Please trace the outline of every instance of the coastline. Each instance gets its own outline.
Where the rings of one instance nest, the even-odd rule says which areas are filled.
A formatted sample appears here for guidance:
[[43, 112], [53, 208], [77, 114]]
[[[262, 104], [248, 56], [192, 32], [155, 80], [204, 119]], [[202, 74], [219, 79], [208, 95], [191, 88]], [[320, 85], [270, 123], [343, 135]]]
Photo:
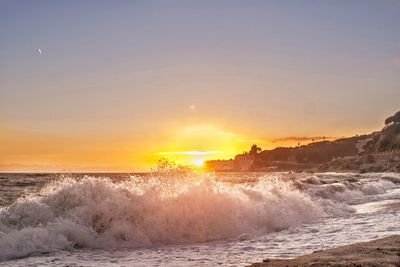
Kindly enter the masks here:
[[291, 259], [264, 259], [262, 263], [253, 263], [247, 267], [270, 267], [311, 266], [315, 267], [330, 266], [400, 266], [400, 235], [393, 235], [387, 237], [365, 242], [356, 243], [335, 248], [317, 251], [310, 254]]

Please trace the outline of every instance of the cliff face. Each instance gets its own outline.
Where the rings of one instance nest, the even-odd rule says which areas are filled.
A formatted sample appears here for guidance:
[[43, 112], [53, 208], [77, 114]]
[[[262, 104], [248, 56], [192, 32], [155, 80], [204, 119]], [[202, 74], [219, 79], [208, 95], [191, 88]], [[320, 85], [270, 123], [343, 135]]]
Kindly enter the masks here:
[[389, 125], [382, 129], [376, 142], [374, 146], [373, 152], [380, 152], [389, 150], [393, 150], [400, 149], [400, 123], [392, 123], [394, 124]]

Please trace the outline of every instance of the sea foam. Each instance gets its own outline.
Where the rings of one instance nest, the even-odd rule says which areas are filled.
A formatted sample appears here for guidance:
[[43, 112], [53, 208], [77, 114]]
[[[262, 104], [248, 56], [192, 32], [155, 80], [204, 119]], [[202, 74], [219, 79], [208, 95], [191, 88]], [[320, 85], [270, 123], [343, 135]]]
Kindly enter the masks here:
[[146, 176], [134, 176], [118, 182], [105, 178], [86, 176], [82, 178], [65, 177], [49, 183], [37, 193], [20, 198], [11, 205], [0, 208], [0, 261], [33, 254], [80, 248], [129, 248], [152, 247], [175, 244], [189, 244], [219, 240], [233, 240], [247, 236], [258, 236], [314, 222], [331, 217], [336, 217], [356, 212], [355, 205], [388, 199], [399, 199], [397, 185], [400, 175], [396, 174], [317, 174], [313, 175], [299, 174], [270, 174], [260, 177], [255, 183], [230, 183], [218, 181], [215, 177], [209, 175], [189, 172], [178, 173], [172, 172], [156, 173]]
[[85, 176], [81, 179], [65, 178], [50, 184], [35, 195], [19, 199], [11, 205], [0, 209], [0, 260], [26, 256], [31, 254], [76, 248], [143, 247], [152, 247], [167, 244], [184, 244], [234, 238], [244, 234], [255, 235], [268, 233], [316, 221], [322, 217], [324, 212], [312, 198], [298, 189], [290, 182], [275, 178], [260, 179], [256, 184], [230, 184], [216, 181], [209, 177], [194, 176], [180, 179], [162, 176], [142, 177], [133, 176], [128, 180], [116, 183], [107, 178]]

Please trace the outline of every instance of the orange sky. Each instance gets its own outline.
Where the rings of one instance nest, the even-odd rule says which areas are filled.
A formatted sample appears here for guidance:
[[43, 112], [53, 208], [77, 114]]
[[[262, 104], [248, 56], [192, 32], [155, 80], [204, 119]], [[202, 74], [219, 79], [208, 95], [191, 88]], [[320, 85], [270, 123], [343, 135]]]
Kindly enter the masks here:
[[184, 165], [198, 165], [209, 159], [227, 159], [232, 158], [237, 154], [248, 150], [252, 144], [256, 144], [265, 149], [281, 146], [295, 146], [299, 143], [304, 144], [309, 143], [313, 139], [317, 140], [322, 137], [296, 137], [263, 139], [249, 134], [245, 135], [238, 132], [232, 132], [212, 124], [199, 124], [185, 126], [167, 130], [161, 133], [150, 133], [144, 136], [131, 138], [125, 136], [77, 135], [79, 136], [43, 133], [39, 131], [19, 131], [5, 127], [1, 128], [0, 141], [2, 148], [0, 152], [0, 172], [27, 172], [31, 171], [42, 172], [62, 171], [69, 172], [123, 172], [146, 171], [153, 167], [158, 159], [165, 158]]

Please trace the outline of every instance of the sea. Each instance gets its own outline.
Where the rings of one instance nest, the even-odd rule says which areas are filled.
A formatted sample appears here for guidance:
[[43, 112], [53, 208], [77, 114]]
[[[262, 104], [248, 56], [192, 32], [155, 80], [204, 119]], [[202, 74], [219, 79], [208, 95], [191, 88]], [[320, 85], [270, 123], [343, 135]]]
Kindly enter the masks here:
[[0, 174], [0, 266], [243, 266], [269, 258], [288, 258], [342, 245], [379, 238], [400, 233], [400, 173], [207, 173], [196, 171], [169, 170], [164, 172], [108, 174], [76, 174], [72, 173], [52, 174]]

